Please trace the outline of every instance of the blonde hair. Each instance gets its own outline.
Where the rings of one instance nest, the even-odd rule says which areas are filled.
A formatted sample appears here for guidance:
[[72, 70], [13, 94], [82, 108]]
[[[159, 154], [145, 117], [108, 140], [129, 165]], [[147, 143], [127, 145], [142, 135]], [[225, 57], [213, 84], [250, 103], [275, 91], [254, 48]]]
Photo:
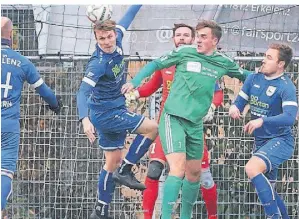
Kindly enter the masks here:
[[99, 30], [107, 31], [114, 30], [115, 30], [116, 26], [116, 22], [112, 20], [107, 20], [103, 21], [99, 21], [95, 22], [93, 29], [94, 27], [94, 31]]

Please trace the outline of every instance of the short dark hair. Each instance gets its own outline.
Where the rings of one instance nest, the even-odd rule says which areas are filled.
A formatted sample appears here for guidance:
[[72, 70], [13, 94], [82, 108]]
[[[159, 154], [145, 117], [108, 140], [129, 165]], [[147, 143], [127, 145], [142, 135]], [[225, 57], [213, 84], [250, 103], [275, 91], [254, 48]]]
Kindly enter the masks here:
[[190, 29], [191, 31], [191, 35], [193, 39], [195, 36], [195, 30], [192, 26], [182, 23], [178, 23], [180, 24], [174, 24], [173, 32], [173, 36], [175, 36], [175, 34], [176, 30], [182, 27], [186, 27]]
[[94, 31], [97, 30], [101, 30], [106, 31], [115, 30], [116, 26], [116, 22], [112, 20], [106, 20], [104, 21], [96, 21], [94, 24]]
[[205, 28], [207, 27], [211, 29], [212, 33], [212, 35], [218, 39], [218, 43], [219, 42], [222, 36], [222, 30], [221, 26], [214, 21], [212, 20], [203, 20], [199, 21], [199, 22], [196, 27], [196, 30], [201, 30], [199, 29]]
[[293, 51], [291, 47], [289, 45], [281, 43], [273, 43], [271, 44], [270, 44], [269, 48], [272, 49], [278, 50], [279, 54], [278, 60], [280, 61], [284, 61], [285, 63], [284, 68], [285, 70], [291, 61], [293, 56]]

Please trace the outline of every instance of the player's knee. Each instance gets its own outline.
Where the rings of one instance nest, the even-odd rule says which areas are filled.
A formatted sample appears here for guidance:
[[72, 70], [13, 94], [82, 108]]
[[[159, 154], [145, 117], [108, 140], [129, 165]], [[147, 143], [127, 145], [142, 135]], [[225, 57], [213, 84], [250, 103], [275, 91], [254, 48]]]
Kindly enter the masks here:
[[253, 174], [254, 172], [252, 165], [251, 166], [248, 162], [245, 166], [245, 170], [246, 174], [250, 177], [251, 175], [255, 175]]
[[9, 197], [11, 193], [12, 186], [11, 183], [12, 185], [11, 181], [12, 183], [12, 178], [6, 175], [1, 175], [1, 210], [4, 210], [6, 206], [7, 200]]
[[208, 171], [203, 171], [201, 175], [200, 182], [201, 180], [201, 184], [203, 188], [208, 189], [212, 188], [214, 185], [215, 184], [211, 173], [210, 170], [206, 170]]
[[254, 155], [246, 164], [245, 167], [245, 171], [248, 177], [251, 178], [255, 177], [257, 175], [266, 171], [269, 166], [270, 168], [271, 164], [269, 160], [270, 159], [263, 159], [259, 157]]
[[248, 177], [251, 178], [252, 178], [260, 173], [262, 171], [259, 171], [258, 167], [257, 169], [255, 165], [252, 165], [252, 163], [247, 163], [245, 166], [245, 171]]
[[164, 168], [164, 165], [160, 162], [156, 160], [154, 160], [149, 163], [149, 164], [147, 176], [151, 179], [155, 180], [159, 180], [160, 177]]
[[104, 169], [108, 171], [109, 172], [114, 172], [119, 166], [121, 162], [121, 158], [122, 154], [120, 150], [115, 150], [111, 151], [106, 151], [104, 152], [106, 160], [105, 162]]

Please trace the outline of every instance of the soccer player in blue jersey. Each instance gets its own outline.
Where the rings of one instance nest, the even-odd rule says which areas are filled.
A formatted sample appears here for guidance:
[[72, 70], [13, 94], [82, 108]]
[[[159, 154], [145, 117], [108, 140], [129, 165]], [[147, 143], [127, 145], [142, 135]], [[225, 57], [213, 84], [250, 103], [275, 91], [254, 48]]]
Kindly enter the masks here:
[[[145, 154], [157, 135], [157, 123], [141, 115], [129, 112], [126, 108], [125, 103], [125, 98], [121, 91], [121, 87], [126, 81], [126, 76], [124, 73], [125, 61], [123, 56], [122, 43], [124, 32], [130, 25], [141, 6], [135, 5], [129, 8], [118, 24], [111, 20], [107, 20], [103, 22], [96, 22], [94, 26], [94, 31], [97, 43], [95, 52], [92, 55], [87, 66], [86, 72], [81, 84], [77, 97], [77, 105], [79, 114], [79, 118], [82, 122], [84, 131], [91, 142], [95, 141], [94, 130], [95, 126], [99, 137], [99, 146], [104, 150], [105, 158], [105, 164], [99, 174], [98, 195], [98, 201], [94, 210], [90, 218], [97, 219], [108, 218], [108, 210], [115, 187], [115, 181], [132, 188], [142, 190], [146, 187], [137, 180], [131, 170], [132, 166]], [[127, 133], [138, 133], [129, 150], [120, 167], [122, 151]], [[90, 110], [90, 120], [88, 113], [88, 107]]]
[[13, 175], [16, 170], [16, 163], [18, 158], [18, 154], [20, 135], [20, 125], [19, 121], [20, 117], [20, 106], [21, 92], [25, 81], [27, 81], [40, 95], [50, 106], [50, 109], [57, 113], [59, 113], [61, 105], [52, 91], [44, 82], [37, 71], [34, 65], [26, 58], [11, 48], [11, 41], [13, 25], [10, 19], [6, 17], [1, 17], [1, 98], [1, 211], [5, 209], [8, 197], [10, 196], [12, 188], [12, 183]]
[[277, 177], [278, 167], [292, 156], [294, 149], [294, 138], [292, 132], [292, 127], [295, 122], [298, 106], [295, 87], [291, 80], [283, 73], [285, 69], [291, 61], [293, 52], [291, 48], [287, 45], [281, 44], [271, 44], [265, 55], [260, 71], [260, 73], [249, 75], [244, 84], [235, 102], [231, 107], [229, 111], [230, 116], [235, 119], [239, 119], [242, 111], [248, 102], [250, 105], [252, 119], [244, 126], [244, 130], [250, 134], [253, 133], [255, 140], [255, 147], [252, 156], [245, 166], [245, 170], [252, 183], [263, 206], [267, 217], [274, 219], [279, 218], [288, 219], [286, 207], [283, 201], [275, 191], [274, 187]]

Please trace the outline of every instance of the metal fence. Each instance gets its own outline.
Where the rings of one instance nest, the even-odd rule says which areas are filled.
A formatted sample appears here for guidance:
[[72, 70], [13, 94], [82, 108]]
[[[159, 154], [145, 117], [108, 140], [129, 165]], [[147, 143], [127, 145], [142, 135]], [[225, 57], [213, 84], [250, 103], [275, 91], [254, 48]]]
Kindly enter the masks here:
[[[14, 179], [13, 188], [13, 194], [8, 206], [8, 215], [15, 219], [32, 218], [71, 219], [88, 217], [92, 210], [97, 196], [97, 183], [98, 173], [104, 161], [103, 153], [96, 144], [89, 144], [78, 121], [76, 105], [76, 94], [81, 81], [87, 60], [62, 61], [59, 58], [50, 60], [33, 60], [45, 81], [57, 94], [61, 96], [65, 106], [60, 115], [53, 115], [34, 92], [28, 86], [24, 89], [21, 108], [21, 141], [19, 155], [18, 170]], [[244, 121], [233, 121], [228, 116], [228, 109], [241, 85], [238, 80], [224, 77], [223, 84], [225, 93], [223, 105], [217, 110], [213, 121], [205, 125], [205, 133], [207, 137], [207, 142], [211, 155], [211, 163], [212, 173], [218, 189], [219, 212], [220, 218], [263, 218], [263, 212], [253, 189], [248, 181], [244, 169], [244, 165], [251, 155], [252, 144], [253, 138], [242, 131], [242, 126], [249, 118], [248, 113]], [[294, 128], [297, 146], [293, 157], [283, 165], [279, 173], [277, 189], [287, 204], [289, 212], [293, 219], [298, 218], [299, 204], [298, 192], [299, 178], [298, 125], [298, 121]], [[111, 210], [115, 218], [142, 218], [142, 210], [141, 206], [142, 194], [124, 187], [117, 187], [112, 203]], [[147, 60], [136, 61], [131, 58], [127, 66], [128, 77], [132, 77]], [[204, 203], [199, 195], [193, 218], [203, 219], [207, 217]], [[140, 180], [144, 180], [147, 164], [147, 156], [136, 166], [135, 171]], [[148, 116], [149, 110], [149, 99], [143, 99], [133, 110]], [[297, 63], [294, 63], [290, 75], [293, 79], [298, 91], [298, 74]], [[156, 105], [156, 111], [159, 110], [160, 93], [158, 91], [155, 96], [156, 104], [150, 104], [151, 108]], [[243, 66], [254, 69], [256, 61], [249, 61], [243, 60]], [[127, 140], [127, 147], [134, 136], [130, 135]], [[160, 204], [158, 200], [156, 211], [158, 217]]]

